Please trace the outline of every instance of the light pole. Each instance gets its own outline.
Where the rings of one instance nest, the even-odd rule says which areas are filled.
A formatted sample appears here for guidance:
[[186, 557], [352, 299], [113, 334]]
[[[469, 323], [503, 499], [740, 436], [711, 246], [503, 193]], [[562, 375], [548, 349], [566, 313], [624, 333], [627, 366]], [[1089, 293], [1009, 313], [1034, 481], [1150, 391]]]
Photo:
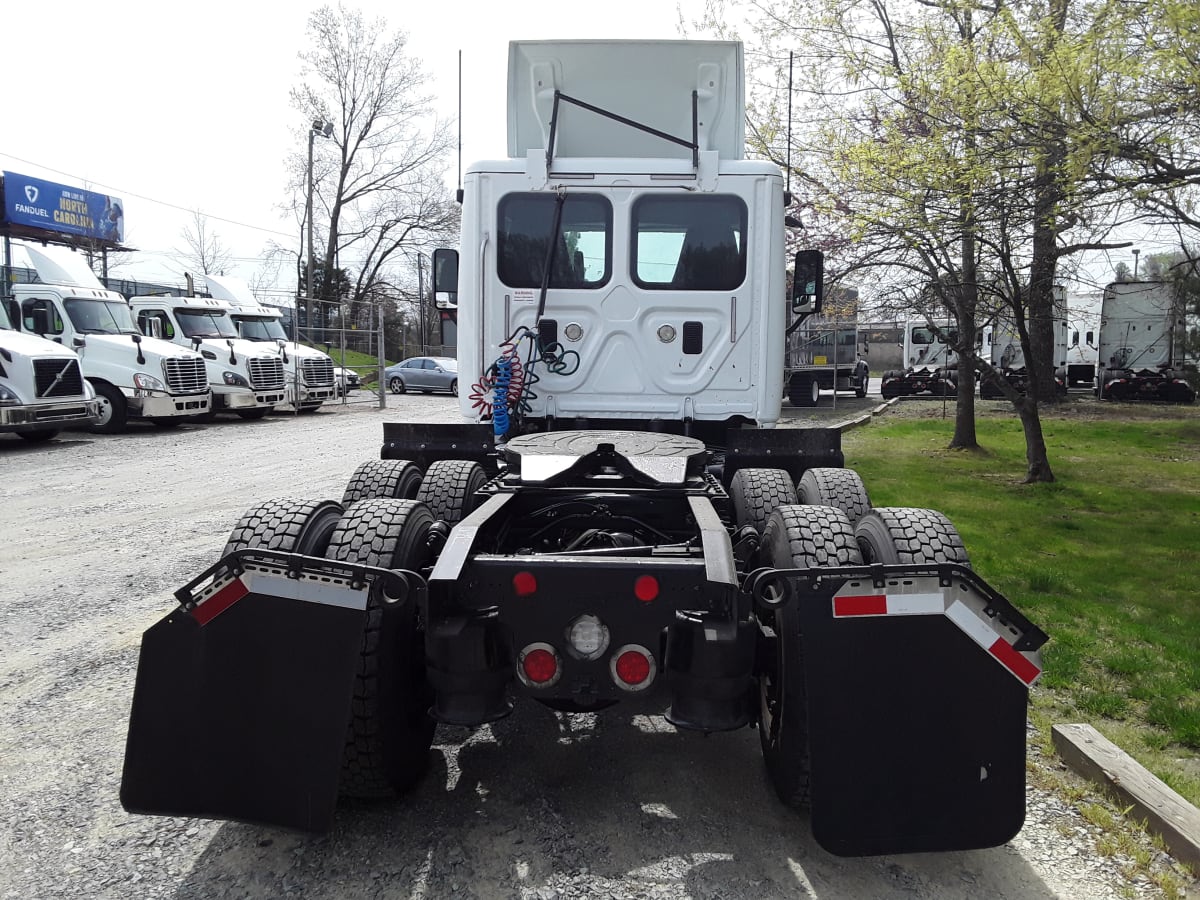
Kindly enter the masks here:
[[308, 247], [306, 281], [306, 319], [310, 332], [310, 339], [313, 338], [312, 312], [314, 267], [313, 254], [314, 187], [313, 176], [313, 147], [315, 137], [319, 134], [327, 138], [332, 137], [333, 123], [320, 118], [313, 121], [308, 134], [307, 197], [307, 241]]
[[1133, 279], [1136, 280], [1138, 275], [1138, 266], [1140, 254], [1140, 249], [1133, 249], [1132, 251], [1134, 258]]

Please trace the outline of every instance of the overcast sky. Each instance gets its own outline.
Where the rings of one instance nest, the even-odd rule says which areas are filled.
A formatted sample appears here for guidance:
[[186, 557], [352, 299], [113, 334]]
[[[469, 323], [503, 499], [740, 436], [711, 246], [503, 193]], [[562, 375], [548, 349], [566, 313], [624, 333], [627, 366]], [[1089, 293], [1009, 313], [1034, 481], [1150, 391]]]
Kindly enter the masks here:
[[[0, 119], [0, 169], [113, 195], [125, 201], [125, 243], [141, 251], [112, 274], [178, 284], [183, 232], [198, 208], [235, 260], [235, 275], [254, 281], [264, 249], [272, 240], [293, 250], [299, 249], [298, 222], [278, 208], [287, 199], [284, 161], [289, 153], [304, 150], [306, 121], [290, 106], [289, 90], [298, 83], [308, 15], [321, 4], [306, 0], [290, 4], [224, 0], [177, 3], [5, 0], [0, 15], [6, 73], [4, 114]], [[462, 54], [462, 163], [506, 156], [506, 89], [508, 41], [516, 39], [591, 38], [680, 38], [680, 17], [690, 24], [700, 16], [704, 0], [602, 0], [598, 3], [540, 0], [511, 3], [346, 1], [347, 5], [409, 32], [411, 51], [432, 75], [440, 115], [457, 116], [459, 50]], [[1088, 267], [1093, 281], [1104, 283], [1117, 262], [1133, 263], [1132, 252], [1126, 250], [1095, 256]], [[296, 288], [293, 274], [281, 274], [281, 301]], [[458, 154], [447, 159], [449, 184], [454, 183]], [[1143, 256], [1170, 246], [1142, 243]]]
[[[306, 123], [290, 104], [289, 91], [298, 81], [309, 13], [323, 4], [305, 0], [288, 4], [225, 0], [178, 3], [6, 0], [0, 13], [0, 30], [4, 34], [5, 112], [0, 121], [0, 169], [120, 197], [125, 202], [125, 243], [141, 251], [113, 273], [122, 277], [179, 281], [177, 255], [196, 208], [209, 217], [209, 227], [234, 254], [239, 276], [251, 281], [263, 249], [272, 240], [296, 249], [300, 240], [297, 221], [277, 208], [287, 199], [284, 161], [289, 153], [305, 148]], [[517, 3], [450, 2], [408, 3], [346, 0], [346, 5], [408, 32], [410, 54], [422, 60], [434, 81], [438, 112], [449, 119], [458, 116], [458, 54], [462, 52], [462, 162], [506, 156], [506, 89], [508, 41], [521, 39], [584, 38], [679, 38], [680, 10], [689, 21], [700, 15], [702, 0], [605, 0], [598, 4], [528, 0]], [[454, 185], [457, 151], [447, 161], [449, 183]], [[287, 290], [294, 290], [294, 276], [283, 274]]]

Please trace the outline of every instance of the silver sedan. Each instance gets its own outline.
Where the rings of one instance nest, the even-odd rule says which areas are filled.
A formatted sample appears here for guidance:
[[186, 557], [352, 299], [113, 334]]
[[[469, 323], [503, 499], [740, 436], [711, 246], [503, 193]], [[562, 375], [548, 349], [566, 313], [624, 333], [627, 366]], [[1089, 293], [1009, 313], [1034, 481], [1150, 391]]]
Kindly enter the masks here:
[[447, 391], [453, 395], [458, 396], [458, 381], [457, 360], [453, 358], [439, 357], [414, 357], [385, 368], [385, 383], [392, 392], [399, 394], [411, 389], [427, 393], [434, 391]]

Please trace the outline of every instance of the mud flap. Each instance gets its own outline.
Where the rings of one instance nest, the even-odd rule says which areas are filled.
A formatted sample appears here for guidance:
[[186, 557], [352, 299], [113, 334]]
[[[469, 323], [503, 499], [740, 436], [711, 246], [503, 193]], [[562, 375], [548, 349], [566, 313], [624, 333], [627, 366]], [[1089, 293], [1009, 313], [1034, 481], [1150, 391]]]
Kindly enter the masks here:
[[812, 831], [819, 844], [836, 855], [851, 856], [974, 849], [1002, 845], [1019, 832], [1025, 816], [1026, 711], [1029, 687], [1041, 672], [1039, 648], [1048, 638], [969, 570], [955, 564], [920, 568], [892, 566], [823, 571], [819, 579], [791, 574], [784, 596], [799, 604], [808, 703]]
[[368, 601], [373, 591], [385, 592], [389, 598], [404, 597], [407, 581], [396, 573], [269, 551], [238, 551], [176, 593], [181, 607], [144, 632], [128, 732], [120, 798], [129, 812], [238, 820], [320, 832], [331, 826]]

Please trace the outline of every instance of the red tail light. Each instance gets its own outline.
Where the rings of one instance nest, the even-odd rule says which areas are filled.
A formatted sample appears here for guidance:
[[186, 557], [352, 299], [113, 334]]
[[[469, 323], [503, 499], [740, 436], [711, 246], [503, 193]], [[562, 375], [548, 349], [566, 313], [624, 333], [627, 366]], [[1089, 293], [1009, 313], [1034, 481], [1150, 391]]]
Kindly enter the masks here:
[[533, 573], [526, 571], [522, 571], [515, 574], [512, 579], [513, 589], [517, 596], [522, 597], [533, 595], [537, 590], [537, 580]]
[[636, 579], [634, 586], [634, 592], [637, 599], [643, 602], [649, 602], [655, 600], [659, 593], [659, 584], [656, 577], [649, 575], [642, 575]]
[[656, 663], [649, 651], [638, 645], [627, 645], [617, 650], [611, 658], [611, 672], [618, 685], [627, 690], [636, 691], [645, 689], [653, 682], [656, 672]]
[[551, 645], [543, 643], [533, 643], [522, 649], [519, 659], [519, 674], [523, 682], [532, 687], [548, 687], [556, 683], [562, 673], [558, 654]]

